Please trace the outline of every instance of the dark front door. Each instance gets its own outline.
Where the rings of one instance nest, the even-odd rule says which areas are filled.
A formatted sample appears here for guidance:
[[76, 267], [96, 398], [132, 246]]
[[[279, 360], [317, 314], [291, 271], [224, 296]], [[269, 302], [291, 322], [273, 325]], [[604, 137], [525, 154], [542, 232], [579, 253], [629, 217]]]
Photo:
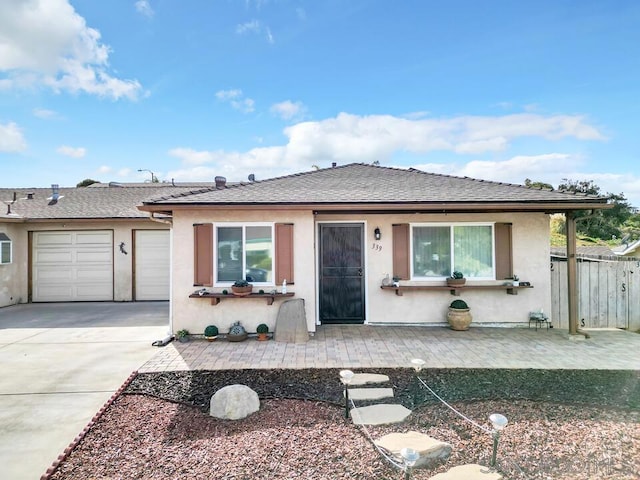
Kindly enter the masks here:
[[335, 323], [364, 323], [365, 317], [364, 286], [364, 265], [363, 224], [319, 224], [320, 249], [319, 254], [319, 308], [320, 320], [322, 324]]

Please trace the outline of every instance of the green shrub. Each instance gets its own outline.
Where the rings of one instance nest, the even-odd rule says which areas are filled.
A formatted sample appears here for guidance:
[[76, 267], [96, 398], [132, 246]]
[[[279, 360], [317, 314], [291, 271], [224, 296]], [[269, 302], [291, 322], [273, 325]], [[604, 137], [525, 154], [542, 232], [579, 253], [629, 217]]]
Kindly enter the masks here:
[[462, 300], [458, 299], [451, 302], [450, 307], [456, 309], [467, 309], [469, 308], [466, 302]]
[[269, 329], [267, 325], [263, 323], [257, 326], [257, 333], [263, 334], [268, 333]]
[[218, 335], [218, 330], [217, 326], [213, 325], [210, 325], [205, 328], [204, 332], [204, 336], [207, 337], [214, 337]]

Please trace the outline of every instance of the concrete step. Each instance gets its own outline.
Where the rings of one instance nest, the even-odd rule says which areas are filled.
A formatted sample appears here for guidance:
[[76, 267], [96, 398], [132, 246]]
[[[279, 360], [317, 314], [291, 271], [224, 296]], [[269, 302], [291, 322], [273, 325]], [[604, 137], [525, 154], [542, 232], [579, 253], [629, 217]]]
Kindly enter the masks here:
[[389, 377], [385, 375], [379, 374], [360, 373], [356, 373], [353, 377], [350, 383], [350, 386], [358, 386], [367, 384], [378, 383], [384, 383], [389, 382]]
[[401, 405], [395, 404], [379, 404], [369, 406], [354, 408], [350, 411], [353, 423], [357, 425], [377, 425], [399, 423], [405, 420], [412, 412], [408, 409]]
[[[349, 398], [354, 401], [373, 400], [377, 400], [394, 397], [394, 393], [392, 388], [349, 388]], [[344, 390], [343, 393], [344, 396]]]
[[488, 467], [477, 464], [468, 464], [451, 468], [451, 469], [446, 472], [438, 474], [430, 478], [430, 480], [501, 480], [502, 476], [496, 471], [491, 471]]
[[375, 444], [389, 452], [397, 458], [401, 458], [401, 450], [404, 448], [412, 448], [421, 455], [413, 468], [432, 468], [445, 461], [449, 458], [452, 448], [450, 444], [438, 440], [425, 434], [414, 431], [410, 431], [405, 433], [392, 433], [384, 436], [374, 441]]

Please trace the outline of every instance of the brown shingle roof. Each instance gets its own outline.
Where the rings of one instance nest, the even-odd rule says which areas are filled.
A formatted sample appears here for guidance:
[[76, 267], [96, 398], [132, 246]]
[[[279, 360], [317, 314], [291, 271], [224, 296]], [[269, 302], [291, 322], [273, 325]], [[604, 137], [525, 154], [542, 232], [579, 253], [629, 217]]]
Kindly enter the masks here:
[[604, 198], [579, 194], [525, 187], [518, 185], [478, 180], [470, 178], [428, 173], [414, 169], [403, 169], [375, 166], [367, 164], [354, 163], [338, 167], [323, 169], [249, 183], [238, 184], [194, 194], [183, 194], [160, 197], [145, 204], [168, 205], [197, 204], [239, 205], [298, 204], [403, 204], [507, 203], [511, 202], [556, 203], [607, 203]]
[[[212, 183], [208, 182], [200, 184], [178, 184], [174, 186], [170, 184], [112, 184], [103, 184], [91, 187], [77, 188], [71, 188], [60, 187], [59, 192], [60, 197], [56, 203], [51, 202], [52, 192], [51, 188], [0, 188], [0, 209], [0, 219], [59, 219], [146, 218], [147, 214], [137, 209], [137, 205], [150, 198], [211, 188]], [[7, 203], [10, 203], [9, 207], [12, 215], [7, 215]], [[33, 198], [28, 200], [28, 194], [32, 194]], [[16, 201], [12, 203], [15, 191]]]

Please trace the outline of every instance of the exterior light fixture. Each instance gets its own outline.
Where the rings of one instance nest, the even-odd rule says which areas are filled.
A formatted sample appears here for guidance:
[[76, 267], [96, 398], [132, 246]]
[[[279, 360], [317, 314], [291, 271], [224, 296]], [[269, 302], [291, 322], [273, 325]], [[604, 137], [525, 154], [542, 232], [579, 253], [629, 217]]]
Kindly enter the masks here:
[[490, 465], [491, 468], [495, 468], [500, 432], [507, 426], [508, 420], [504, 415], [496, 413], [489, 415], [489, 419], [493, 426], [493, 430], [492, 434], [493, 440], [493, 450]]
[[423, 359], [417, 358], [411, 360], [411, 364], [416, 373], [419, 373], [425, 365], [426, 363]]
[[341, 382], [345, 385], [344, 396], [345, 394], [345, 418], [349, 418], [349, 396], [348, 387], [352, 380], [355, 375], [353, 371], [349, 370], [341, 370], [339, 374]]
[[405, 480], [409, 480], [411, 473], [411, 468], [415, 465], [421, 455], [415, 449], [409, 448], [402, 448], [400, 453], [404, 461], [406, 467], [405, 472]]
[[381, 231], [379, 227], [376, 227], [374, 231], [374, 234], [375, 240], [380, 240], [381, 238]]

